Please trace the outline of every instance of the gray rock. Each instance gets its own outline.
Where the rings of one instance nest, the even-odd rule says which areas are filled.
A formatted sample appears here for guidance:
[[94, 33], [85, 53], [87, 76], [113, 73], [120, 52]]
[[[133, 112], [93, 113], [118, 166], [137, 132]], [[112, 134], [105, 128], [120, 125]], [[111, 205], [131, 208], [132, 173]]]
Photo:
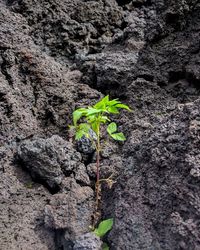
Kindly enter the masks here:
[[96, 236], [92, 233], [87, 233], [83, 235], [82, 235], [79, 237], [74, 241], [74, 245], [73, 250], [100, 250], [102, 249], [101, 245], [102, 247], [102, 241]]
[[91, 179], [92, 178], [96, 178], [96, 171], [97, 167], [96, 169], [96, 163], [92, 163], [88, 164], [86, 168], [87, 168], [87, 172]]
[[103, 143], [101, 150], [101, 157], [106, 158], [111, 158], [111, 156], [115, 153], [116, 153], [118, 148], [116, 143], [109, 142], [105, 141], [107, 142]]
[[75, 170], [75, 178], [78, 182], [89, 186], [90, 184], [90, 180], [86, 170], [86, 168], [84, 164], [80, 164]]
[[[115, 1], [87, 1], [76, 0], [72, 2], [65, 0], [62, 2], [56, 1], [56, 10], [53, 16], [51, 16], [51, 12], [54, 8], [54, 4], [47, 1], [45, 6], [38, 1], [37, 3], [33, 4], [32, 0], [23, 0], [23, 2], [12, 4], [15, 11], [21, 12], [25, 5], [24, 15], [29, 22], [32, 22], [32, 29], [34, 40], [43, 47], [47, 47], [50, 52], [56, 54], [61, 59], [63, 55], [86, 54], [92, 50], [99, 50], [99, 41], [102, 41], [100, 48], [109, 41], [112, 40], [113, 29], [120, 28], [123, 20], [123, 15], [120, 8]], [[42, 32], [43, 21], [38, 19], [38, 16], [42, 14], [42, 11], [45, 15], [43, 18], [48, 24], [45, 29], [45, 35], [42, 37], [43, 31]], [[58, 27], [59, 32], [53, 29], [55, 22]], [[55, 48], [55, 44], [60, 45], [59, 49]], [[77, 41], [77, 34], [79, 38]], [[37, 19], [37, 25], [35, 22]]]
[[13, 149], [12, 146], [6, 145], [6, 148], [0, 148], [1, 161], [0, 161], [3, 168], [0, 179], [0, 199], [1, 203], [0, 210], [0, 232], [1, 236], [0, 239], [1, 249], [10, 249], [14, 250], [21, 249], [33, 249], [44, 250], [55, 249], [56, 245], [54, 241], [55, 236], [55, 232], [47, 229], [43, 226], [44, 216], [44, 208], [50, 198], [50, 194], [47, 189], [40, 185], [33, 182], [28, 174], [21, 169], [13, 165], [14, 153], [17, 148]]
[[[111, 166], [107, 165], [100, 165], [100, 178], [102, 179], [110, 177], [110, 176], [115, 174], [114, 166], [110, 165]], [[95, 177], [96, 179], [96, 163], [89, 163], [91, 164], [87, 165], [87, 172], [90, 177], [94, 179]]]
[[78, 183], [76, 181], [73, 175], [69, 176], [71, 177], [65, 177], [62, 181], [60, 188], [61, 188], [61, 192], [63, 193], [67, 193], [73, 190], [75, 190], [80, 187]]
[[[113, 97], [118, 97], [132, 107], [134, 112], [130, 113], [122, 112], [118, 120], [120, 130], [126, 134], [128, 140], [123, 144], [118, 144], [118, 157], [111, 152], [107, 152], [102, 160], [104, 166], [113, 166], [120, 174], [114, 189], [102, 192], [103, 201], [102, 206], [103, 214], [115, 218], [115, 224], [108, 237], [111, 248], [133, 250], [156, 249], [171, 250], [182, 249], [187, 250], [200, 249], [199, 228], [200, 221], [199, 174], [199, 99], [200, 59], [199, 46], [200, 6], [198, 0], [121, 0], [75, 1], [63, 0], [23, 0], [19, 1], [1, 0], [0, 5], [0, 169], [0, 232], [1, 236], [0, 243], [2, 249], [52, 250], [64, 248], [68, 250], [67, 245], [71, 247], [74, 239], [87, 231], [81, 230], [76, 233], [73, 227], [73, 237], [66, 227], [64, 213], [67, 209], [67, 202], [57, 203], [61, 216], [55, 212], [56, 208], [49, 204], [49, 224], [58, 228], [59, 234], [54, 232], [58, 229], [45, 228], [43, 211], [51, 196], [45, 188], [34, 182], [23, 169], [20, 162], [15, 162], [18, 145], [33, 138], [49, 138], [55, 133], [67, 138], [66, 126], [71, 123], [71, 112], [77, 107], [90, 105], [102, 96], [96, 89]], [[71, 165], [65, 164], [58, 170], [51, 166], [49, 171], [40, 167], [39, 173], [47, 175], [50, 185], [59, 185], [62, 193], [66, 195], [79, 188], [70, 169], [76, 169], [76, 156], [69, 159]], [[83, 213], [91, 209], [84, 209], [85, 200], [78, 211], [80, 222]], [[81, 167], [79, 179], [86, 180], [83, 174], [86, 170]], [[63, 245], [58, 244], [57, 236], [62, 238]], [[49, 150], [45, 155], [51, 164]], [[74, 201], [70, 195], [69, 200], [73, 207]], [[84, 223], [78, 229], [89, 226]], [[90, 152], [87, 145], [85, 152]], [[63, 196], [57, 198], [62, 202]]]
[[[108, 211], [115, 209], [115, 224], [113, 230], [110, 232], [109, 237], [113, 247], [121, 249], [126, 241], [126, 249], [168, 249], [162, 244], [166, 244], [171, 249], [176, 249], [177, 246], [184, 249], [191, 249], [199, 247], [198, 240], [198, 229], [197, 227], [200, 203], [198, 189], [195, 184], [199, 179], [199, 145], [200, 139], [199, 135], [200, 131], [199, 121], [200, 105], [200, 98], [194, 102], [188, 103], [171, 112], [162, 119], [155, 121], [154, 126], [143, 129], [143, 133], [139, 133], [137, 129], [130, 138], [128, 143], [124, 147], [124, 163], [123, 172], [118, 181], [118, 186], [115, 190], [115, 204], [113, 208], [112, 201], [107, 207]], [[154, 233], [159, 234], [163, 241], [155, 240]], [[191, 209], [196, 212], [190, 213]]]
[[[77, 145], [78, 151], [82, 153], [87, 155], [88, 154], [92, 154], [95, 150], [95, 146], [93, 142], [88, 138], [84, 136], [79, 140], [78, 139]], [[90, 135], [93, 139], [95, 142], [97, 139], [95, 133], [91, 130], [90, 131]]]
[[73, 170], [80, 162], [81, 158], [80, 154], [73, 149], [73, 145], [71, 143], [64, 140], [60, 137], [55, 135], [47, 139], [38, 138], [31, 140], [27, 140], [20, 144], [18, 151], [18, 157], [22, 160], [26, 167], [31, 173], [31, 174], [35, 179], [38, 177], [46, 183], [52, 188], [56, 187], [56, 186], [60, 185], [65, 173], [69, 171], [73, 171]]
[[66, 241], [72, 241], [75, 237], [87, 232], [89, 227], [91, 224], [91, 217], [93, 213], [94, 204], [94, 200], [93, 193], [92, 189], [88, 187], [82, 187], [78, 186], [77, 188], [72, 190], [66, 194], [57, 194], [53, 195], [50, 201], [50, 204], [45, 207], [45, 225], [50, 228], [55, 229], [65, 229], [65, 237]]

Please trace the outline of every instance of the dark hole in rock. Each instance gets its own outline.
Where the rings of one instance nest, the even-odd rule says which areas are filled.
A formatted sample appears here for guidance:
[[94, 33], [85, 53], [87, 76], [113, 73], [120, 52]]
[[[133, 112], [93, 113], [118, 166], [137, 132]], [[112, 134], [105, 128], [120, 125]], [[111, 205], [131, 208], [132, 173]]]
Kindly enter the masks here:
[[[125, 21], [123, 21], [121, 25], [121, 29], [124, 30], [127, 26], [129, 24]], [[121, 39], [122, 39], [122, 38], [121, 37]]]
[[7, 0], [7, 4], [8, 6], [13, 4], [14, 3], [18, 1], [16, 0]]
[[192, 84], [198, 91], [200, 88], [200, 79], [198, 79], [191, 73], [186, 73], [186, 78], [190, 84]]
[[175, 25], [173, 24], [176, 23], [178, 21], [179, 17], [177, 14], [172, 13], [168, 13], [166, 16], [166, 23], [171, 24]]
[[162, 81], [158, 81], [160, 82], [157, 82], [157, 85], [161, 88], [163, 88], [167, 86], [166, 82]]
[[200, 89], [200, 79], [197, 79], [194, 74], [193, 74], [189, 72], [181, 71], [171, 71], [173, 72], [169, 72], [169, 77], [168, 82], [170, 83], [174, 83], [180, 81], [178, 80], [186, 79], [190, 84], [192, 86], [197, 89]]
[[5, 95], [7, 94], [3, 93], [0, 93], [0, 102], [4, 102], [5, 100]]
[[142, 78], [146, 80], [147, 81], [153, 82], [154, 80], [154, 79], [153, 75], [144, 74], [136, 76], [139, 78]]
[[130, 3], [132, 0], [116, 0], [119, 6], [122, 6]]
[[127, 98], [127, 90], [126, 86], [120, 86], [119, 83], [112, 83], [107, 86], [104, 85], [98, 88], [95, 88], [105, 95], [109, 95], [111, 99], [115, 99], [116, 98], [120, 99], [120, 101], [126, 100]]
[[116, 0], [119, 6], [123, 6], [127, 4], [132, 3], [133, 6], [137, 8], [139, 8], [143, 6], [150, 6], [152, 4], [151, 0]]
[[85, 166], [86, 164], [86, 166], [93, 162], [94, 154], [95, 153], [93, 153], [86, 155], [82, 155], [84, 163]]
[[65, 230], [61, 229], [57, 229], [56, 231], [55, 240], [56, 246], [56, 250], [73, 249], [73, 245], [71, 241], [66, 241], [64, 240]]
[[185, 72], [181, 71], [176, 72], [172, 71], [174, 72], [169, 72], [169, 81], [168, 79], [169, 83], [172, 83], [177, 81], [181, 79], [184, 79], [185, 77]]

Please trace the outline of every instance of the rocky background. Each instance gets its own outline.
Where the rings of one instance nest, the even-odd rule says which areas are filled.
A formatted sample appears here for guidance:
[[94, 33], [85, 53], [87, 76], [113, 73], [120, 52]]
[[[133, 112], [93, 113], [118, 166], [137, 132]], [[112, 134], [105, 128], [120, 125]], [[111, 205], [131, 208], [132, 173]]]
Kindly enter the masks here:
[[200, 12], [200, 0], [194, 0], [25, 0], [0, 0], [0, 236], [0, 250], [78, 250], [102, 249], [100, 240], [88, 233], [94, 208], [94, 164], [95, 154], [87, 143], [76, 145], [68, 132], [68, 126], [71, 122], [71, 113], [75, 108], [93, 103], [107, 93], [113, 98], [119, 98], [133, 109], [133, 113], [123, 112], [116, 120], [127, 137], [125, 144], [116, 144], [110, 140], [105, 146], [102, 153], [101, 175], [106, 177], [115, 172], [115, 184], [110, 190], [103, 186], [102, 218], [113, 217], [115, 221], [113, 229], [105, 239], [112, 250], [180, 250], [200, 250]]

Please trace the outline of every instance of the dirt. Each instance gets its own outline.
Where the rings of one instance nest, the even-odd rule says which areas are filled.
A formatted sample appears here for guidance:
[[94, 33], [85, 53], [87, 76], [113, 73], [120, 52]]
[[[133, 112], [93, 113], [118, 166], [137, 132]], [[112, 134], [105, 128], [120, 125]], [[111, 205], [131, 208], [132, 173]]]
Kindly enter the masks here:
[[71, 113], [77, 107], [91, 105], [107, 93], [113, 98], [118, 98], [134, 110], [130, 113], [125, 111], [113, 120], [118, 122], [120, 130], [124, 132], [127, 138], [126, 143], [117, 143], [110, 141], [104, 146], [101, 158], [102, 178], [114, 172], [115, 183], [110, 190], [105, 184], [102, 189], [102, 218], [114, 218], [113, 230], [104, 239], [112, 250], [155, 250], [200, 249], [199, 227], [200, 219], [200, 195], [199, 191], [200, 169], [199, 163], [200, 103], [200, 0], [131, 0], [124, 1], [90, 0], [61, 1], [31, 0], [0, 0], [0, 191], [1, 210], [0, 221], [0, 249], [5, 250], [41, 250], [100, 249], [101, 241], [88, 233], [94, 208], [95, 154], [87, 139], [76, 145], [67, 129], [71, 122]]

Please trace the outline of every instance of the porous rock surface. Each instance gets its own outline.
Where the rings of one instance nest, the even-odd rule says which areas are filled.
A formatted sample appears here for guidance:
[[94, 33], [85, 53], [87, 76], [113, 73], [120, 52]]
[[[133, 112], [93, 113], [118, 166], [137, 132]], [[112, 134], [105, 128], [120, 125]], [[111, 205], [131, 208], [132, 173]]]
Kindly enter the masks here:
[[81, 156], [74, 148], [73, 150], [73, 145], [69, 142], [65, 141], [58, 136], [55, 135], [51, 137], [46, 139], [41, 138], [30, 140], [26, 140], [19, 145], [18, 150], [18, 155], [26, 167], [30, 172], [33, 178], [35, 179], [39, 178], [52, 188], [55, 188], [60, 185], [64, 177], [75, 170], [78, 175], [77, 166], [81, 164]]
[[101, 250], [102, 243], [100, 239], [101, 238], [99, 238], [92, 233], [86, 233], [75, 240], [74, 249], [75, 250]]
[[[0, 0], [0, 191], [0, 247], [5, 250], [29, 250], [85, 249], [99, 249], [99, 243], [87, 235], [94, 207], [94, 182], [95, 172], [93, 151], [78, 152], [67, 129], [71, 121], [71, 113], [76, 107], [91, 105], [104, 94], [119, 98], [132, 107], [133, 113], [123, 112], [117, 119], [120, 129], [126, 134], [127, 140], [124, 144], [107, 143], [111, 150], [105, 149], [102, 153], [102, 163], [105, 175], [110, 174], [106, 166], [111, 166], [116, 182], [111, 190], [103, 186], [102, 201], [102, 218], [114, 218], [114, 225], [106, 240], [112, 250], [153, 250], [200, 249], [199, 237], [200, 199], [199, 185], [200, 171], [199, 137], [200, 127], [200, 47], [199, 43], [200, 31], [200, 4], [198, 0], [110, 0], [55, 0]], [[83, 156], [89, 152], [89, 156]]]
[[[93, 203], [92, 198], [93, 200], [93, 190], [89, 187], [82, 187], [77, 185], [76, 189], [72, 189], [71, 191], [66, 194], [65, 193], [53, 195], [50, 201], [49, 205], [46, 205], [45, 210], [45, 223], [47, 227], [55, 229], [67, 229], [67, 231], [70, 235], [70, 238], [67, 240], [75, 239], [75, 237], [87, 232], [90, 225], [90, 220], [92, 215], [93, 209], [92, 210]], [[87, 212], [89, 209], [90, 213]]]

